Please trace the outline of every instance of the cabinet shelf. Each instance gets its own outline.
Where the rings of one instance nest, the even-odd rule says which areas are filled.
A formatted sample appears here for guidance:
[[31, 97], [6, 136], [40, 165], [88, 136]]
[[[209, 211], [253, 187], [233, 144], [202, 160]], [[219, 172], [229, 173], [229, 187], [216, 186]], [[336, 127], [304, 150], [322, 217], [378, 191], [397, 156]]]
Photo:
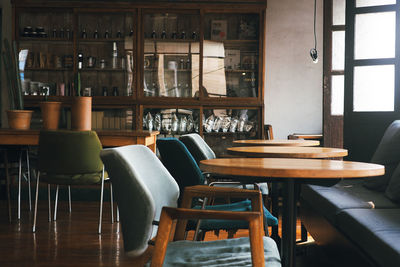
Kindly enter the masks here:
[[86, 72], [98, 71], [101, 72], [123, 72], [127, 71], [126, 69], [118, 68], [112, 69], [114, 68], [102, 68], [104, 69], [100, 68], [84, 68], [79, 70], [79, 71]]
[[[125, 38], [79, 38], [78, 41], [78, 43], [83, 44], [102, 44], [110, 42], [124, 42], [125, 40]], [[129, 37], [132, 38], [134, 37]]]
[[44, 37], [45, 38], [24, 37], [20, 37], [19, 40], [19, 42], [35, 42], [33, 43], [40, 42], [49, 42], [61, 44], [66, 44], [70, 45], [74, 42], [73, 41], [72, 39], [62, 38]]
[[257, 72], [257, 70], [253, 69], [225, 69], [225, 72], [230, 73], [240, 73], [253, 72]]
[[73, 68], [25, 68], [24, 72], [29, 71], [73, 71]]

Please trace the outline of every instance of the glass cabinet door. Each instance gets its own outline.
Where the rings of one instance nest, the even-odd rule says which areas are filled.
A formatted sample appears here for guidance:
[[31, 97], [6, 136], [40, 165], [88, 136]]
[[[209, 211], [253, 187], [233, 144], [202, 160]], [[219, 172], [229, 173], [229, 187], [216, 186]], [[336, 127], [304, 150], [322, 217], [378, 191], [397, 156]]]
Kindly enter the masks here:
[[259, 58], [259, 30], [260, 18], [259, 14], [205, 14], [203, 53], [203, 85], [207, 97], [257, 97], [259, 85], [259, 68], [258, 64]]
[[19, 51], [19, 66], [21, 74], [21, 82], [24, 95], [58, 95], [62, 96], [70, 94], [71, 86], [73, 79], [73, 15], [72, 10], [64, 9], [54, 9], [51, 14], [36, 9], [22, 10], [17, 17], [17, 36]]
[[134, 14], [131, 12], [100, 13], [94, 12], [78, 13], [77, 58], [77, 71], [81, 73], [81, 81], [83, 90], [85, 95], [100, 96], [132, 96], [134, 92], [134, 53], [133, 41], [134, 39]]
[[144, 14], [143, 26], [144, 28], [144, 59], [143, 82], [143, 93], [145, 97], [183, 97], [189, 98], [198, 95], [199, 81], [199, 18], [198, 14], [168, 13]]

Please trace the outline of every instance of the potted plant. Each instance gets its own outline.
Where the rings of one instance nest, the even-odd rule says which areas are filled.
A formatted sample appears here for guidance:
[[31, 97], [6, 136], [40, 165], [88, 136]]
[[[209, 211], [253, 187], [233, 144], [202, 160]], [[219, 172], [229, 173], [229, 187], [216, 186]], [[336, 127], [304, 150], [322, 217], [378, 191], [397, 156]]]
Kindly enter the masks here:
[[71, 108], [71, 126], [72, 130], [87, 131], [91, 130], [91, 122], [92, 98], [89, 96], [82, 96], [81, 84], [80, 73], [78, 72], [75, 78], [75, 82], [76, 96], [73, 97]]
[[9, 100], [10, 108], [7, 112], [8, 123], [10, 128], [14, 129], [25, 130], [29, 129], [33, 111], [31, 110], [24, 110], [23, 98], [22, 95], [21, 78], [20, 78], [18, 54], [16, 52], [16, 45], [13, 41], [13, 50], [11, 53], [11, 49], [7, 39], [4, 39], [5, 52], [2, 52], [3, 60], [6, 71], [9, 95]]
[[41, 91], [45, 97], [45, 101], [39, 102], [40, 106], [42, 115], [43, 125], [43, 129], [52, 130], [57, 130], [58, 128], [60, 115], [61, 105], [63, 103], [56, 101], [48, 101], [49, 89], [51, 89], [47, 86], [42, 86]]

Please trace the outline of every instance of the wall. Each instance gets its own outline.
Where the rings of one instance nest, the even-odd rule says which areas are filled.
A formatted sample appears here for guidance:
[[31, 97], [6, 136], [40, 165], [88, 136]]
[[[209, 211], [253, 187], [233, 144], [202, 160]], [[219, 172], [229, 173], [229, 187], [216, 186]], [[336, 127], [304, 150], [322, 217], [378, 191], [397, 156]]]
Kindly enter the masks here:
[[266, 16], [267, 31], [266, 36], [266, 76], [265, 99], [265, 123], [273, 126], [275, 138], [286, 139], [288, 134], [295, 133], [322, 133], [322, 74], [323, 14], [323, 0], [317, 0], [317, 33], [318, 43], [317, 47], [319, 60], [317, 64], [312, 63], [309, 53], [310, 49], [314, 47], [313, 24], [313, 0], [268, 0]]
[[[0, 6], [2, 9], [2, 30], [1, 28], [2, 33], [1, 36], [3, 39], [6, 38], [11, 41], [11, 22], [12, 18], [11, 13], [12, 13], [10, 0], [1, 0], [0, 2]], [[2, 57], [0, 57], [1, 59], [0, 63], [2, 66], [1, 71], [2, 69], [1, 78], [2, 76], [1, 83], [1, 87], [0, 91], [1, 95], [1, 127], [4, 127], [3, 128], [8, 126], [5, 111], [8, 107], [8, 89], [6, 81], [5, 76], [3, 61]], [[0, 40], [2, 43], [3, 41], [4, 40]]]

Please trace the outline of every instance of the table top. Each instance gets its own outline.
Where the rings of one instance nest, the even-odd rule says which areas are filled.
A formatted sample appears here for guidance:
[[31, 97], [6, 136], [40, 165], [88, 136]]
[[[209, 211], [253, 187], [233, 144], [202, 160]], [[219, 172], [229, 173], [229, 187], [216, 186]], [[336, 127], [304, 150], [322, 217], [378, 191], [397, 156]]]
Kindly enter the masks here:
[[214, 173], [237, 176], [269, 177], [280, 178], [301, 178], [320, 179], [343, 178], [351, 178], [375, 176], [383, 175], [385, 171], [383, 165], [367, 163], [347, 161], [335, 160], [307, 159], [270, 158], [220, 158], [216, 159], [204, 160], [200, 162], [200, 168], [204, 171]]
[[293, 139], [295, 140], [277, 139], [268, 140], [260, 139], [254, 139], [250, 140], [237, 140], [233, 142], [233, 143], [237, 145], [260, 146], [303, 146], [301, 147], [310, 146], [319, 146], [320, 142], [317, 140], [311, 140]]
[[247, 147], [232, 147], [227, 149], [230, 154], [248, 157], [265, 157], [269, 158], [273, 157], [284, 158], [324, 158], [339, 157], [343, 157], [348, 155], [348, 150], [339, 148], [319, 147], [308, 147], [286, 146], [249, 146]]
[[[155, 137], [160, 133], [157, 131], [153, 131], [151, 132], [147, 131], [125, 130], [95, 130], [103, 146], [119, 146], [140, 143], [145, 145], [149, 145], [155, 142]], [[0, 145], [38, 145], [40, 129], [18, 130], [6, 128], [0, 128]], [[151, 139], [147, 142], [137, 142], [137, 139]]]

